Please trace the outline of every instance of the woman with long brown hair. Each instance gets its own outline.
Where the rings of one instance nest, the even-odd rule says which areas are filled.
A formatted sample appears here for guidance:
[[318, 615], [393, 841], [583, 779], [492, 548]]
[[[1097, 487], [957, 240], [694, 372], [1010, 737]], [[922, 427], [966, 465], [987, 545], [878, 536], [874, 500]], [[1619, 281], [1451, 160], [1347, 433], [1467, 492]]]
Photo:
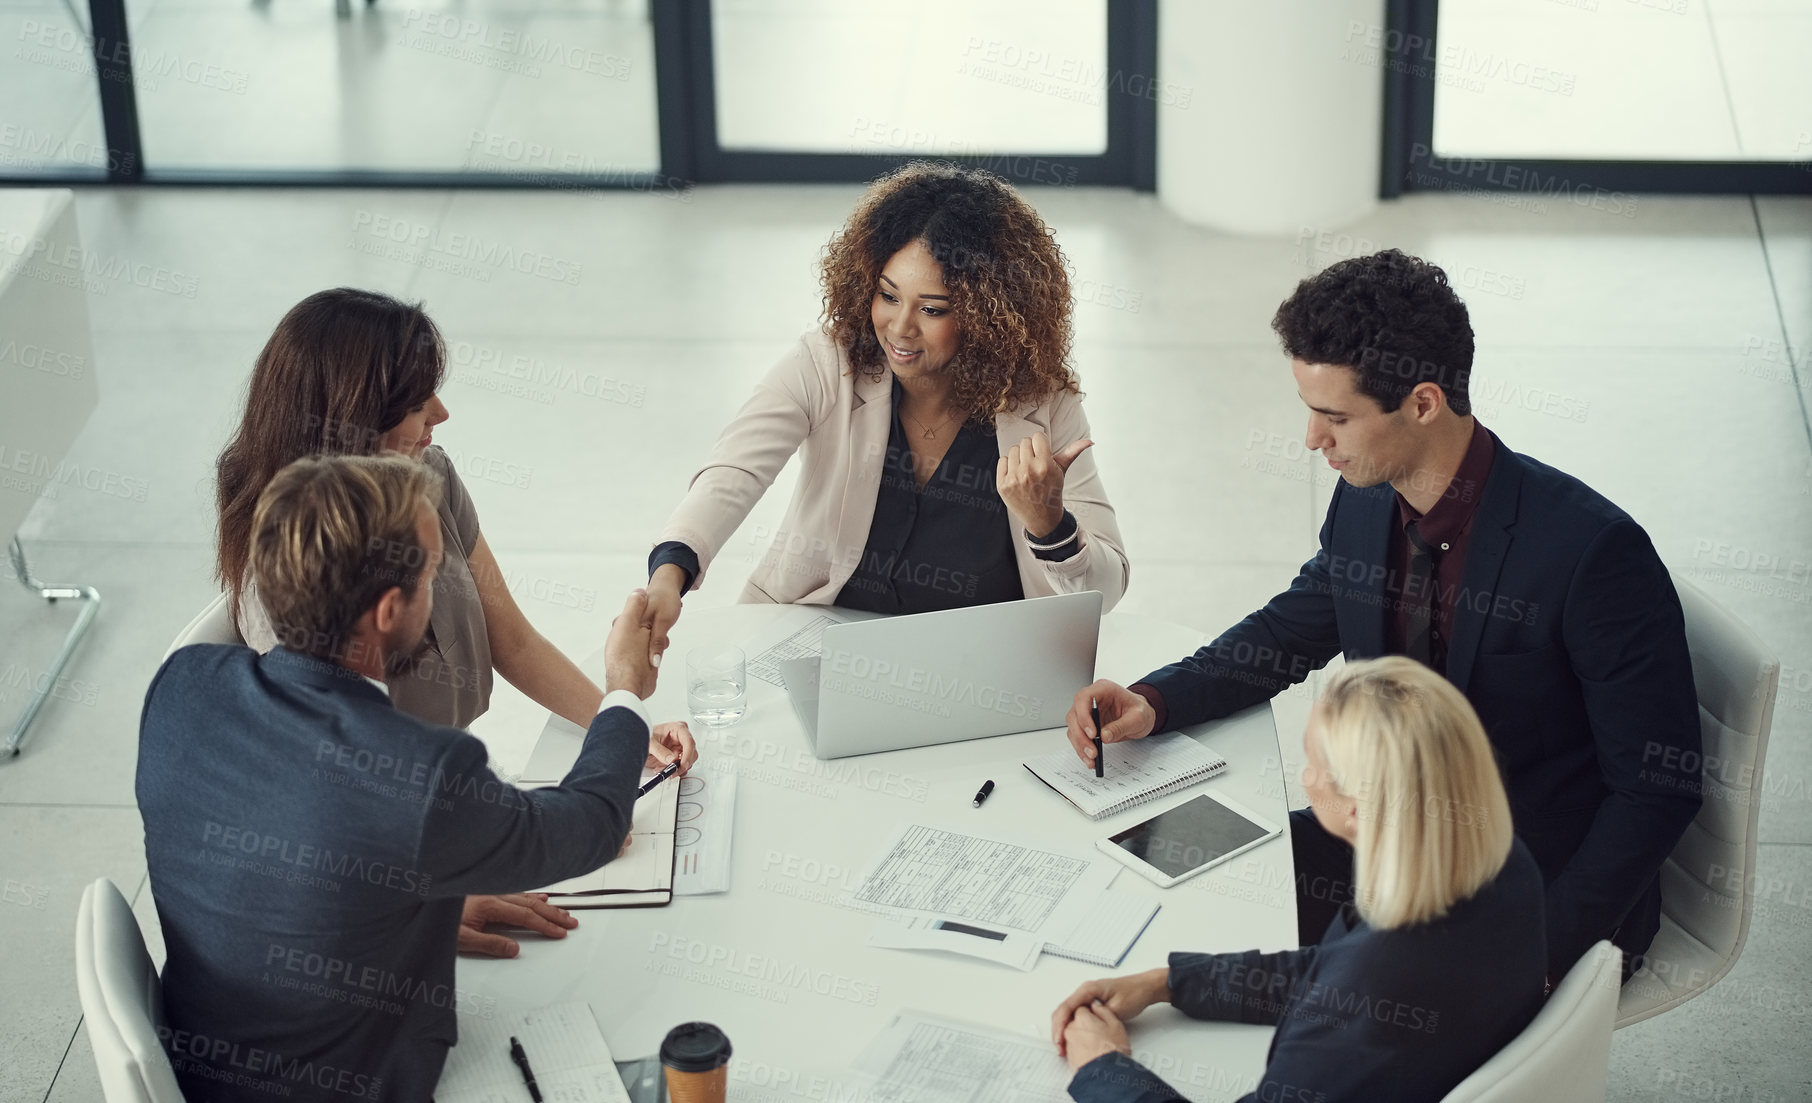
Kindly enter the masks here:
[[910, 613], [1095, 589], [1110, 609], [1124, 593], [1129, 568], [1114, 514], [1093, 461], [1077, 380], [1070, 369], [1071, 294], [1065, 261], [1048, 226], [1005, 181], [983, 170], [916, 161], [878, 179], [831, 242], [823, 259], [824, 325], [806, 334], [766, 376], [720, 438], [668, 522], [650, 558], [649, 598], [657, 651], [664, 649], [684, 593], [700, 584], [711, 562], [794, 453], [802, 460], [799, 482], [784, 522], [750, 578], [741, 600], [839, 605], [888, 613]]
[[[395, 706], [424, 720], [463, 728], [487, 710], [495, 671], [544, 707], [582, 727], [589, 724], [603, 694], [596, 685], [526, 620], [480, 529], [476, 510], [451, 458], [432, 442], [434, 429], [450, 416], [437, 392], [446, 372], [446, 351], [439, 330], [420, 308], [379, 293], [341, 288], [312, 294], [286, 313], [259, 355], [250, 381], [243, 420], [217, 461], [217, 572], [242, 635], [249, 645], [264, 651], [280, 642], [281, 632], [264, 614], [247, 570], [251, 518], [258, 496], [280, 468], [308, 454], [397, 452], [418, 459], [441, 474], [446, 489], [439, 513], [445, 552], [434, 585], [434, 609], [424, 648], [407, 670], [393, 671], [387, 683]], [[677, 725], [687, 763], [696, 753], [682, 725]], [[657, 736], [654, 757], [666, 761], [675, 752]]]

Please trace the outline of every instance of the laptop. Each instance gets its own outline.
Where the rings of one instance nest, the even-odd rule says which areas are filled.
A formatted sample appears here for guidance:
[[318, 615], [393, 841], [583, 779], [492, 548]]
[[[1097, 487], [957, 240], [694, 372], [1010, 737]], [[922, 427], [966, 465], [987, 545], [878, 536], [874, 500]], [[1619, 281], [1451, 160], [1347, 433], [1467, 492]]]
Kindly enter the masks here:
[[1076, 692], [1093, 682], [1103, 598], [1098, 590], [949, 610], [833, 624], [823, 629], [821, 655], [784, 660], [778, 664], [789, 697], [820, 760], [1060, 727]]

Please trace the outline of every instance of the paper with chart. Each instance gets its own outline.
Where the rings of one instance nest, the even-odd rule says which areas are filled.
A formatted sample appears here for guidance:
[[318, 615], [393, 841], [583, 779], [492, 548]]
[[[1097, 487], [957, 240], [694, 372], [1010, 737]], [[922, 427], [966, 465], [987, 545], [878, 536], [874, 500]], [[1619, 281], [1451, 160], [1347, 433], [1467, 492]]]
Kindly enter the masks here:
[[897, 919], [908, 916], [961, 920], [990, 931], [1026, 933], [1042, 941], [1061, 942], [1075, 929], [1118, 873], [1113, 863], [1101, 858], [1078, 856], [1012, 840], [985, 837], [919, 824], [903, 825], [846, 899], [850, 905]]
[[634, 803], [628, 847], [599, 869], [534, 890], [550, 894], [556, 904], [564, 908], [629, 906], [635, 904], [667, 902], [674, 893], [676, 868], [677, 818], [680, 802], [679, 785], [671, 778]]
[[781, 662], [792, 659], [816, 657], [822, 654], [822, 636], [825, 629], [840, 622], [833, 616], [814, 612], [807, 608], [789, 614], [749, 641], [743, 649], [748, 655], [746, 667], [747, 674], [784, 689], [785, 684], [779, 668]]
[[545, 1103], [630, 1103], [630, 1098], [588, 1003], [570, 1002], [512, 1015], [489, 1018], [461, 1016], [458, 1044], [450, 1049], [434, 1097], [437, 1103], [531, 1103], [531, 1097], [520, 1071], [510, 1057], [510, 1037], [518, 1038], [535, 1075]]
[[857, 1059], [854, 1069], [864, 1080], [873, 1103], [1070, 1103], [1065, 1088], [1072, 1074], [1047, 1038], [1030, 1038], [909, 1011], [898, 1014]]
[[735, 773], [697, 767], [677, 782], [678, 804], [675, 834], [675, 860], [674, 893], [683, 896], [719, 893], [728, 890], [733, 832], [737, 777]]

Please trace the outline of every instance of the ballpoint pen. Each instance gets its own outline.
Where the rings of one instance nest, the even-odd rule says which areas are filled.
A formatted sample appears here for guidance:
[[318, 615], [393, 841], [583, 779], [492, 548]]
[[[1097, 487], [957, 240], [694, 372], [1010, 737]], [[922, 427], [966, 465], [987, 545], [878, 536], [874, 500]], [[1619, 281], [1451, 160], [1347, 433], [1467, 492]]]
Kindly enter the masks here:
[[653, 777], [639, 787], [637, 794], [637, 798], [647, 795], [654, 788], [667, 778], [672, 776], [679, 770], [681, 763], [678, 758], [664, 767]]
[[1091, 697], [1091, 724], [1094, 732], [1095, 766], [1095, 775], [1099, 778], [1104, 777], [1104, 761], [1098, 703]]
[[517, 1037], [512, 1036], [510, 1040], [511, 1058], [518, 1067], [524, 1079], [534, 1103], [543, 1103], [543, 1098], [539, 1090], [536, 1079], [529, 1064], [528, 1059]]

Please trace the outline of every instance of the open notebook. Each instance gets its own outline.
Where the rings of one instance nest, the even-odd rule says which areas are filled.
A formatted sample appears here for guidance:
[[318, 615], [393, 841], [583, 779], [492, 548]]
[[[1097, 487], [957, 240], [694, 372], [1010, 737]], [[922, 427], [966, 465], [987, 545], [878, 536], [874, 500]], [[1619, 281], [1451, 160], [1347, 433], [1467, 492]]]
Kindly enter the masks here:
[[567, 909], [665, 906], [673, 897], [676, 833], [680, 786], [678, 779], [669, 778], [635, 803], [630, 844], [625, 852], [596, 871], [535, 890], [549, 894], [550, 902]]
[[1174, 732], [1104, 746], [1105, 776], [1097, 779], [1091, 766], [1084, 765], [1068, 745], [1024, 763], [1027, 769], [1092, 819], [1100, 819], [1152, 799], [1178, 791], [1214, 775], [1227, 766], [1226, 760], [1184, 733]]

